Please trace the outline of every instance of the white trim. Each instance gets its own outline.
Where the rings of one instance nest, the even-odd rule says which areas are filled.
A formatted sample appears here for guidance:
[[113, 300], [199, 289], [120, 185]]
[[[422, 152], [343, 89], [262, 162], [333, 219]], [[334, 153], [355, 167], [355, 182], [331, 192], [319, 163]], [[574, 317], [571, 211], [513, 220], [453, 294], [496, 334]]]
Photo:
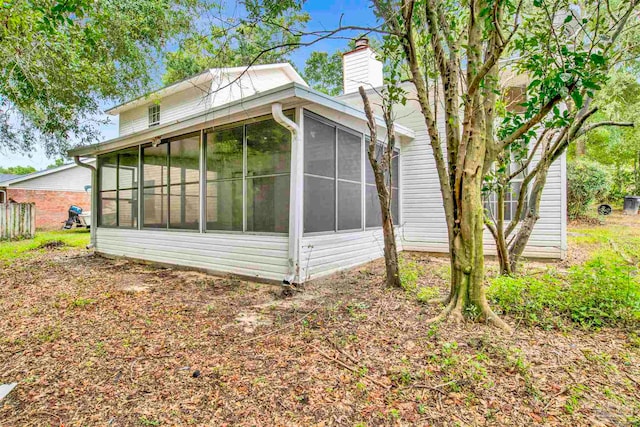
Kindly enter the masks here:
[[289, 210], [289, 219], [288, 262], [289, 272], [288, 277], [284, 279], [290, 284], [298, 281], [299, 260], [298, 231], [300, 227], [299, 206], [302, 200], [303, 192], [303, 188], [299, 172], [301, 168], [299, 161], [302, 144], [303, 136], [299, 125], [285, 116], [282, 108], [282, 104], [275, 102], [272, 106], [272, 114], [275, 121], [287, 129], [291, 132], [291, 148], [290, 181]]
[[[216, 126], [265, 114], [259, 108], [269, 108], [275, 102], [283, 103], [288, 100], [293, 103], [303, 101], [311, 102], [342, 113], [360, 120], [365, 124], [367, 119], [363, 111], [327, 95], [293, 82], [222, 105], [169, 123], [163, 124], [128, 135], [115, 138], [105, 142], [68, 151], [71, 156], [93, 156], [150, 141], [156, 138], [166, 138], [173, 135], [178, 135], [197, 130], [203, 126], [213, 126], [215, 121]], [[394, 128], [398, 135], [407, 139], [412, 139], [416, 136], [413, 130], [395, 123]], [[386, 129], [383, 118], [376, 117], [377, 123], [382, 129]], [[288, 104], [285, 108], [291, 108]]]
[[200, 73], [177, 82], [115, 106], [104, 111], [109, 115], [116, 115], [149, 102], [154, 99], [160, 98], [172, 94], [209, 82], [222, 75], [228, 75], [239, 74], [249, 72], [257, 72], [265, 70], [280, 69], [294, 82], [307, 87], [307, 83], [289, 63], [278, 63], [274, 64], [257, 65], [248, 67], [247, 66], [224, 68], [214, 68], [206, 70]]

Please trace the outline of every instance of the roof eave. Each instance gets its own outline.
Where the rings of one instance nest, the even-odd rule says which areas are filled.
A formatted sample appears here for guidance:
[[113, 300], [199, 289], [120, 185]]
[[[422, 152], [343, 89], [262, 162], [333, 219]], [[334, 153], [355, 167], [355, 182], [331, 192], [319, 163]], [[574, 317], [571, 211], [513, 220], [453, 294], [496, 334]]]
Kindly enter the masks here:
[[[332, 97], [309, 88], [298, 83], [292, 82], [266, 91], [191, 115], [179, 120], [112, 139], [108, 141], [68, 151], [68, 156], [87, 156], [92, 157], [104, 153], [150, 141], [156, 138], [160, 138], [183, 129], [194, 127], [212, 121], [214, 117], [222, 118], [236, 114], [250, 111], [289, 98], [295, 98], [321, 105], [334, 110], [357, 118], [366, 122], [366, 114], [362, 111]], [[395, 123], [394, 129], [398, 135], [404, 138], [411, 139], [415, 138], [415, 132], [411, 129]], [[379, 127], [386, 128], [383, 118], [375, 117]]]
[[[65, 165], [59, 166], [55, 168], [43, 170], [24, 175], [18, 177], [13, 179], [0, 182], [0, 186], [4, 187], [8, 187], [15, 184], [29, 180], [37, 178], [51, 174], [63, 171], [78, 166], [74, 163], [70, 163]], [[91, 159], [90, 162], [94, 162]]]

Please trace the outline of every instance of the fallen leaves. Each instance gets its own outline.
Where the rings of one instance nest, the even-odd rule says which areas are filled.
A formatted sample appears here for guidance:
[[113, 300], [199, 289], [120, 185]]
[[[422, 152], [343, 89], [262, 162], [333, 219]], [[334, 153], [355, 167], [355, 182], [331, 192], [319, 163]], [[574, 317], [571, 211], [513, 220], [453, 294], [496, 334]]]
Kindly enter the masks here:
[[[640, 376], [638, 348], [629, 345], [628, 334], [621, 330], [557, 332], [519, 327], [511, 336], [484, 325], [427, 325], [425, 321], [438, 310], [409, 301], [404, 293], [385, 289], [382, 281], [383, 263], [378, 262], [307, 285], [304, 291], [282, 300], [277, 287], [232, 279], [82, 255], [81, 249], [62, 252], [53, 251], [15, 262], [11, 271], [0, 271], [0, 382], [19, 381], [19, 387], [0, 403], [0, 425], [183, 425], [396, 425], [561, 425], [624, 424], [640, 412], [637, 380]], [[445, 261], [418, 254], [414, 257], [435, 272]], [[260, 321], [247, 330], [240, 319], [256, 314]], [[445, 287], [440, 277], [426, 275], [422, 281]]]

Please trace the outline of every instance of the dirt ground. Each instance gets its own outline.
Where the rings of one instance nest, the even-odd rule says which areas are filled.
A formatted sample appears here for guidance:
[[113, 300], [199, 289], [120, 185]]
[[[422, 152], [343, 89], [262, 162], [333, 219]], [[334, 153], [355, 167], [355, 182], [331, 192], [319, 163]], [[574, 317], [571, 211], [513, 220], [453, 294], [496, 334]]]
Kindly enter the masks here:
[[[630, 331], [615, 329], [590, 332], [578, 330], [550, 331], [522, 326], [506, 317], [515, 331], [509, 334], [483, 324], [426, 324], [426, 320], [438, 313], [439, 308], [419, 304], [397, 290], [385, 289], [382, 282], [383, 265], [380, 261], [309, 284], [304, 291], [284, 299], [276, 286], [101, 258], [83, 249], [55, 249], [17, 260], [0, 272], [0, 383], [19, 382], [17, 388], [0, 403], [0, 426], [39, 426], [272, 425], [363, 426], [392, 425], [640, 425], [640, 350]], [[446, 268], [447, 260], [413, 253], [431, 272], [421, 280], [446, 288], [446, 282], [436, 273]]]

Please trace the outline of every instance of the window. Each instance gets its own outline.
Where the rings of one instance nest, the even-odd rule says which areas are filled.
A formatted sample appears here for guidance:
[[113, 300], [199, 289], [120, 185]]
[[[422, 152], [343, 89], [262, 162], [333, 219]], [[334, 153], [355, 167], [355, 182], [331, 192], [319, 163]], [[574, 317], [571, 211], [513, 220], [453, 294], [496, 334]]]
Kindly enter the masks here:
[[199, 132], [170, 139], [157, 146], [147, 146], [143, 148], [144, 206], [144, 215], [143, 226], [151, 228], [192, 229], [199, 230], [200, 204], [200, 174], [199, 170], [200, 154], [200, 139]]
[[354, 230], [362, 229], [362, 135], [351, 132], [309, 114], [305, 116], [304, 131], [304, 160], [304, 231], [308, 233], [331, 231]]
[[[366, 177], [365, 210], [366, 212], [366, 228], [382, 227], [382, 217], [379, 199], [373, 169], [366, 153], [365, 163]], [[394, 226], [399, 224], [399, 152], [395, 149], [392, 154], [391, 167], [391, 212]], [[383, 145], [379, 143], [376, 146], [376, 157], [379, 162], [383, 153]], [[365, 150], [368, 150], [368, 137], [365, 146]]]
[[138, 186], [138, 147], [108, 154], [99, 157], [99, 225], [105, 227], [137, 228], [138, 213], [137, 192]]
[[169, 228], [178, 229], [199, 229], [200, 205], [200, 135], [199, 133], [181, 137], [169, 141], [169, 215]]
[[224, 230], [243, 231], [243, 125], [234, 128], [206, 133], [207, 149], [207, 191], [206, 196], [207, 230]]
[[[289, 202], [291, 147], [291, 132], [271, 119], [267, 119], [230, 128], [214, 129], [206, 133], [207, 149], [207, 192], [206, 205], [208, 230], [224, 230], [262, 232], [287, 233], [289, 222]], [[289, 112], [287, 116], [294, 118]]]
[[245, 125], [247, 167], [246, 196], [247, 200], [246, 211], [246, 230], [260, 232], [275, 232], [284, 233], [288, 232], [289, 210], [289, 197], [291, 132], [273, 120], [269, 119], [256, 123]]
[[158, 104], [154, 104], [150, 106], [149, 105], [148, 111], [149, 127], [151, 127], [156, 126], [160, 124], [160, 105]]
[[143, 227], [167, 228], [167, 213], [168, 201], [167, 192], [168, 144], [161, 144], [156, 147], [151, 146], [143, 147]]
[[336, 163], [336, 127], [305, 114], [304, 125], [304, 232], [336, 231], [336, 191], [335, 187]]
[[[504, 221], [510, 221], [516, 216], [519, 195], [522, 188], [526, 171], [525, 170], [512, 179], [504, 191]], [[484, 196], [484, 207], [490, 217], [497, 219], [497, 211], [498, 207], [497, 194], [493, 191]], [[519, 170], [522, 166], [519, 161], [511, 161], [509, 165], [510, 174]], [[526, 212], [527, 200], [525, 196], [525, 208], [522, 212], [523, 216]]]
[[[99, 157], [99, 225], [116, 227], [172, 229], [200, 229], [201, 161], [201, 149], [206, 148], [205, 174], [205, 217], [207, 230], [247, 231], [277, 233], [288, 233], [289, 221], [291, 132], [271, 119], [264, 119], [231, 127], [206, 131], [202, 147], [199, 132], [164, 140], [159, 144], [151, 144]], [[138, 167], [142, 168], [141, 189], [138, 185]], [[138, 208], [142, 211], [142, 224], [138, 224]], [[142, 199], [142, 205], [137, 204], [139, 192]], [[293, 120], [293, 114], [288, 111], [287, 116]]]
[[337, 206], [338, 230], [362, 229], [362, 136], [353, 134], [338, 128], [337, 133], [338, 156], [337, 191], [338, 197]]
[[[305, 113], [304, 136], [304, 232], [309, 233], [333, 231], [362, 230], [363, 226], [368, 228], [381, 226], [381, 211], [373, 171], [363, 149], [362, 134], [348, 130], [310, 113]], [[398, 152], [394, 151], [392, 162], [393, 175], [392, 186], [392, 213], [394, 224], [398, 224], [399, 213], [398, 204], [399, 187], [398, 182]], [[378, 144], [379, 154], [383, 144]], [[363, 200], [365, 217], [363, 222]], [[363, 167], [365, 178], [363, 183]]]

